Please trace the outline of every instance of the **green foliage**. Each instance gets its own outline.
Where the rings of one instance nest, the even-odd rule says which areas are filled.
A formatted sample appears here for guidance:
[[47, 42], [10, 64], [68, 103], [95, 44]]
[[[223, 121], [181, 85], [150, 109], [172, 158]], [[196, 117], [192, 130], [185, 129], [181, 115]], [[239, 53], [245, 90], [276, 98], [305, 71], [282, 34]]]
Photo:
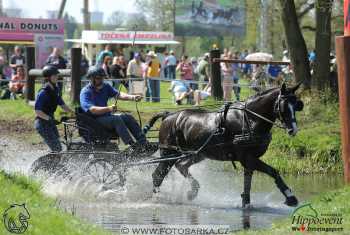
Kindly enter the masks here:
[[147, 21], [152, 28], [150, 29], [152, 30], [173, 31], [174, 17], [174, 0], [136, 0], [135, 4], [137, 8], [138, 8], [140, 12], [144, 12], [146, 15]]

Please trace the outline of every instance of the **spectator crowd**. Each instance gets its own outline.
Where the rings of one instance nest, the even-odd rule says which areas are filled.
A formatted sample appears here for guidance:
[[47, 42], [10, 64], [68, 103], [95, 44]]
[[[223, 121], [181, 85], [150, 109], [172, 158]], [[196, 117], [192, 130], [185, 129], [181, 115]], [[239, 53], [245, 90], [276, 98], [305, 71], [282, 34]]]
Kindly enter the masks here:
[[[90, 66], [95, 66], [100, 67], [105, 71], [107, 82], [120, 91], [122, 85], [129, 93], [136, 94], [141, 94], [147, 102], [161, 102], [161, 91], [160, 81], [165, 80], [171, 82], [168, 89], [173, 95], [175, 104], [180, 105], [186, 100], [187, 104], [199, 105], [201, 101], [211, 96], [211, 87], [212, 83], [211, 79], [209, 66], [210, 54], [206, 53], [198, 58], [185, 55], [178, 56], [174, 50], [166, 51], [159, 53], [142, 49], [136, 52], [131, 52], [127, 61], [122, 49], [113, 50], [111, 45], [107, 44], [101, 52], [97, 53], [94, 65], [83, 56], [81, 63], [81, 76], [83, 80]], [[241, 92], [240, 77], [249, 80], [253, 89], [263, 85], [262, 81], [272, 85], [278, 85], [287, 78], [291, 78], [292, 72], [291, 66], [284, 66], [274, 65], [262, 66], [243, 63], [237, 63], [221, 62], [221, 81], [224, 101], [241, 100]], [[7, 62], [4, 55], [4, 50], [0, 47], [0, 85], [2, 89], [1, 99], [16, 99], [17, 95], [22, 95], [26, 89], [26, 81], [27, 77], [26, 60], [21, 47], [15, 46], [12, 54]], [[69, 63], [67, 59], [62, 55], [62, 51], [58, 48], [53, 48], [51, 53], [45, 64], [54, 66], [58, 69], [63, 69], [67, 68]], [[224, 48], [221, 59], [230, 60], [232, 59], [243, 60], [250, 54], [248, 50], [234, 52]], [[315, 62], [316, 54], [311, 50], [309, 58], [312, 67]], [[283, 52], [283, 61], [290, 62], [287, 50]], [[58, 82], [60, 93], [61, 96], [64, 82]]]

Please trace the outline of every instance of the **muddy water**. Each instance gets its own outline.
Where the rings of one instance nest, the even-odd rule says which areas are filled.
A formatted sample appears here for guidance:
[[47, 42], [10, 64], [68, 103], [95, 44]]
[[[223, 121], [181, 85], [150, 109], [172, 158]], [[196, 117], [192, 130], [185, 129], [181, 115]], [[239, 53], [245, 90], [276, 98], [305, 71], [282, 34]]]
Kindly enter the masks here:
[[[91, 177], [74, 177], [67, 179], [52, 177], [46, 178], [43, 182], [43, 189], [45, 193], [58, 198], [60, 207], [90, 222], [98, 224], [110, 231], [117, 232], [121, 224], [212, 224], [229, 225], [234, 230], [239, 230], [248, 225], [253, 229], [270, 227], [273, 219], [287, 217], [293, 210], [283, 204], [284, 198], [275, 186], [272, 179], [262, 174], [254, 174], [251, 200], [253, 207], [249, 212], [244, 212], [240, 209], [241, 203], [240, 195], [242, 190], [243, 179], [242, 174], [233, 171], [223, 171], [223, 162], [205, 161], [192, 167], [191, 171], [193, 175], [199, 182], [201, 186], [198, 196], [194, 201], [187, 201], [186, 194], [190, 187], [189, 183], [173, 168], [163, 184], [160, 193], [155, 196], [152, 192], [151, 174], [155, 166], [134, 167], [129, 170], [126, 187], [122, 188], [104, 189], [103, 185], [94, 182]], [[319, 193], [338, 188], [342, 186], [342, 176], [318, 175], [316, 176], [285, 176], [286, 183], [293, 189], [298, 199], [302, 202]], [[7, 171], [30, 174], [29, 169], [32, 162], [38, 157], [43, 154], [44, 150], [34, 150], [30, 146], [24, 147], [19, 142], [14, 147], [4, 140], [0, 140], [0, 166]]]

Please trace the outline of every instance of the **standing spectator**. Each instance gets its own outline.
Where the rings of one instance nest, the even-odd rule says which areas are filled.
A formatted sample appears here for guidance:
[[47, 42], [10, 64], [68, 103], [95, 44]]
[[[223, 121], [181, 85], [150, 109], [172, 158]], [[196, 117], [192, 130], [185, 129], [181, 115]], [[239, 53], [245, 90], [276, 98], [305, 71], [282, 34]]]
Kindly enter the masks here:
[[134, 59], [129, 62], [127, 69], [127, 76], [131, 78], [142, 78], [142, 66], [141, 57], [139, 53], [137, 53], [134, 55]]
[[[224, 101], [231, 101], [232, 92], [233, 82], [233, 70], [231, 64], [225, 62], [221, 62], [221, 68], [223, 75], [222, 85], [223, 89], [223, 95]], [[228, 55], [223, 58], [224, 59], [231, 59], [232, 57], [231, 51], [226, 54]]]
[[[246, 78], [251, 79], [253, 70], [252, 65], [247, 63], [244, 63], [243, 66], [243, 72], [244, 78]], [[244, 54], [245, 54], [244, 60], [246, 60], [246, 58], [249, 54], [248, 50], [245, 50]]]
[[[110, 65], [111, 65], [112, 58], [109, 56], [105, 56], [104, 58], [103, 65], [102, 63], [101, 68], [105, 71], [106, 77], [106, 79], [111, 79]], [[114, 83], [111, 81], [107, 81], [105, 82], [112, 86], [113, 86]]]
[[[62, 57], [61, 55], [61, 51], [59, 48], [55, 47], [56, 48], [53, 48], [52, 54], [49, 56], [46, 62], [46, 65], [51, 65], [57, 68], [58, 69], [66, 69], [67, 67], [67, 60]], [[63, 85], [63, 79], [61, 78], [58, 79], [58, 85], [60, 94], [62, 97]]]
[[14, 54], [10, 57], [10, 66], [13, 70], [13, 74], [17, 73], [16, 72], [16, 67], [19, 65], [24, 65], [25, 63], [25, 58], [22, 52], [22, 50], [19, 46], [15, 46], [14, 50]]
[[2, 70], [4, 63], [5, 65], [5, 60], [4, 51], [2, 47], [0, 47], [0, 77], [2, 74]]
[[[236, 100], [239, 101], [240, 99], [240, 94], [241, 88], [239, 84], [239, 79], [238, 72], [240, 68], [240, 64], [234, 63], [232, 63], [231, 66], [232, 66], [233, 74], [232, 81], [233, 79], [233, 90], [236, 97]], [[238, 59], [239, 57], [239, 52], [236, 52], [234, 59]]]
[[175, 54], [173, 50], [172, 51], [171, 49], [170, 54], [167, 58], [166, 56], [166, 61], [165, 63], [167, 67], [168, 74], [168, 78], [171, 79], [176, 79], [176, 70], [177, 60], [175, 56]]
[[168, 72], [167, 59], [169, 55], [169, 54], [166, 50], [164, 53], [164, 60], [162, 64], [161, 64], [163, 71], [165, 80], [166, 79], [170, 78], [169, 77]]
[[66, 69], [67, 67], [67, 60], [63, 57], [61, 55], [61, 51], [60, 49], [55, 47], [52, 52], [50, 56], [48, 58], [46, 62], [46, 65], [52, 65], [56, 67], [58, 69]]
[[165, 73], [164, 71], [166, 67], [165, 65], [165, 61], [166, 57], [165, 57], [164, 53], [156, 53], [156, 55], [160, 63], [161, 67], [160, 72], [160, 76], [158, 76], [162, 79], [165, 79]]
[[124, 75], [127, 75], [128, 62], [125, 60], [125, 57], [122, 53], [118, 58], [118, 62], [121, 67], [123, 71]]
[[134, 59], [129, 62], [127, 70], [127, 74], [128, 78], [130, 78], [128, 85], [129, 85], [129, 89], [133, 90], [133, 83], [132, 79], [135, 78], [142, 78], [143, 76], [143, 70], [142, 65], [141, 56], [139, 53], [135, 53], [134, 58]]
[[104, 57], [107, 56], [111, 56], [109, 57], [113, 58], [113, 53], [111, 49], [111, 45], [107, 44], [106, 46], [105, 44], [104, 50], [99, 53], [96, 60], [97, 65], [102, 65], [104, 61]]
[[205, 53], [204, 58], [201, 60], [200, 61], [197, 69], [199, 77], [199, 81], [204, 82], [208, 82], [210, 77], [209, 68], [209, 61], [210, 55], [209, 53]]
[[[3, 50], [0, 46], [0, 79], [6, 79], [5, 75], [4, 74], [4, 69], [6, 65], [6, 63], [5, 59], [3, 55]], [[7, 82], [5, 81], [0, 81], [0, 87], [7, 84]]]
[[223, 58], [227, 57], [227, 56], [229, 52], [230, 51], [226, 48], [224, 48], [223, 53], [222, 55], [221, 53], [221, 58]]
[[189, 56], [186, 55], [182, 56], [181, 61], [178, 65], [176, 69], [176, 70], [180, 72], [180, 74], [181, 80], [185, 80], [189, 81], [192, 80], [193, 76], [192, 66], [190, 62], [188, 61], [188, 57]]
[[109, 66], [111, 65], [112, 57], [108, 56], [105, 56], [103, 62], [102, 66], [101, 66], [105, 72], [105, 75], [106, 73], [108, 79], [112, 78], [111, 77], [111, 74]]
[[315, 50], [311, 50], [308, 56], [309, 61], [310, 65], [311, 73], [312, 75], [315, 67], [316, 57], [316, 55]]
[[192, 69], [193, 73], [193, 81], [196, 81], [192, 83], [191, 82], [190, 87], [193, 91], [198, 89], [198, 84], [199, 76], [197, 68], [198, 66], [198, 62], [196, 58], [194, 57], [192, 57], [191, 60]]
[[16, 99], [16, 94], [20, 93], [24, 93], [25, 82], [26, 80], [25, 69], [23, 65], [18, 65], [16, 69], [16, 74], [12, 77], [10, 82], [9, 85], [9, 89], [11, 93], [11, 97], [12, 99]]
[[[176, 69], [178, 71], [180, 71], [181, 80], [185, 80], [187, 82], [188, 86], [191, 86], [192, 83], [191, 82], [193, 79], [193, 73], [192, 64], [188, 61], [188, 57], [189, 56], [186, 55], [182, 56], [181, 61], [178, 65]], [[192, 97], [188, 97], [190, 98], [188, 99], [187, 100], [190, 105], [192, 102]]]
[[134, 51], [130, 51], [129, 54], [129, 60], [130, 62], [133, 58], [134, 60], [134, 53], [135, 55]]
[[126, 74], [124, 74], [124, 72], [121, 66], [120, 65], [119, 61], [119, 57], [115, 56], [113, 59], [113, 62], [111, 66], [110, 65], [110, 70], [111, 78], [114, 79], [120, 79], [117, 81], [113, 82], [114, 87], [119, 90], [120, 84], [121, 84], [128, 90], [129, 87], [127, 81], [125, 80], [120, 80], [126, 78]]
[[[245, 60], [245, 57], [249, 54], [247, 49], [246, 48], [243, 52], [242, 51], [238, 57], [240, 60]], [[246, 65], [242, 63], [241, 65], [240, 63], [240, 68], [243, 73], [244, 70], [244, 66]]]
[[145, 63], [146, 59], [146, 57], [143, 49], [141, 49], [139, 53], [141, 62], [144, 63]]
[[309, 57], [308, 57], [310, 62], [315, 62], [316, 58], [316, 55], [315, 50], [311, 50], [310, 54], [309, 52]]
[[[9, 99], [11, 95], [11, 93], [9, 89], [8, 88], [9, 81], [11, 77], [12, 73], [12, 68], [9, 66], [8, 66], [4, 57], [0, 57], [0, 79], [4, 79], [1, 81], [0, 82], [0, 88], [2, 88], [3, 90], [4, 91], [0, 93], [2, 93], [0, 99]], [[0, 90], [1, 92], [1, 89]]]
[[160, 62], [153, 51], [150, 51], [148, 54], [150, 58], [150, 60], [148, 63], [147, 75], [149, 86], [148, 92], [148, 96], [146, 95], [146, 99], [147, 101], [147, 97], [149, 101], [150, 95], [152, 98], [152, 102], [160, 102], [160, 81], [158, 80], [154, 80], [154, 78], [159, 78], [160, 76], [161, 65]]
[[277, 85], [280, 83], [281, 78], [281, 74], [282, 70], [280, 66], [278, 65], [269, 65], [268, 68], [269, 80], [269, 84], [272, 85], [274, 84]]

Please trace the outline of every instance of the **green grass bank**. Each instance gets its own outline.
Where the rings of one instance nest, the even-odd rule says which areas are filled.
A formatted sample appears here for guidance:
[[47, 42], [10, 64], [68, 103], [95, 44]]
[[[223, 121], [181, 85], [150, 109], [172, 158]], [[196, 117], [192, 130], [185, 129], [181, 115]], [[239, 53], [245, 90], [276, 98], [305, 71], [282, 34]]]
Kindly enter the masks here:
[[[251, 230], [243, 231], [236, 233], [239, 235], [270, 235], [293, 234], [349, 234], [350, 228], [350, 187], [348, 186], [341, 189], [329, 192], [315, 197], [310, 200], [303, 205], [311, 203], [310, 204], [314, 210], [302, 211], [301, 210], [295, 211], [296, 218], [294, 223], [296, 226], [292, 225], [293, 223], [293, 213], [287, 218], [281, 220], [277, 220], [272, 224], [272, 228], [268, 229], [256, 230]], [[308, 231], [307, 225], [305, 224], [305, 232], [297, 231], [293, 231], [292, 226], [300, 229], [301, 224], [298, 224], [297, 217], [298, 215], [302, 215], [307, 218], [313, 218], [307, 215], [315, 216], [315, 210], [319, 219], [325, 218], [324, 222], [329, 218], [335, 218], [337, 222], [332, 224], [335, 220], [321, 224], [312, 224], [312, 221], [309, 227], [312, 228], [342, 228], [342, 231], [325, 232], [313, 231], [312, 232]]]
[[[87, 223], [73, 216], [74, 212], [69, 213], [57, 208], [55, 200], [45, 196], [41, 193], [39, 184], [23, 176], [17, 175], [10, 175], [0, 171], [0, 183], [1, 187], [0, 194], [0, 209], [1, 215], [13, 204], [25, 204], [26, 207], [30, 215], [28, 222], [28, 227], [24, 234], [31, 235], [45, 234], [56, 235], [73, 235], [71, 234], [80, 235], [78, 234], [84, 235], [88, 234], [95, 235], [105, 235], [109, 234], [101, 228]], [[1, 218], [0, 230], [0, 234], [5, 235], [9, 235], [14, 233], [8, 232], [4, 225], [3, 221]], [[20, 226], [18, 222], [16, 226]]]

